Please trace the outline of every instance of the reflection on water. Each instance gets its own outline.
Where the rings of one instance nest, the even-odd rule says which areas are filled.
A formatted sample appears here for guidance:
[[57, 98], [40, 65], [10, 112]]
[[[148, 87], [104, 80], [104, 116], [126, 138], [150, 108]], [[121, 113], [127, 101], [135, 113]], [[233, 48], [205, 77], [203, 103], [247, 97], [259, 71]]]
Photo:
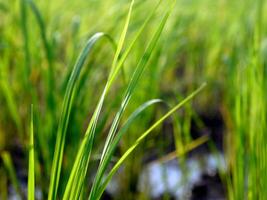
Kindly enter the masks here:
[[[146, 166], [141, 173], [139, 179], [139, 191], [148, 192], [152, 198], [156, 198], [167, 192], [178, 199], [186, 199], [190, 198], [192, 189], [195, 184], [201, 181], [202, 175], [205, 174], [212, 176], [218, 171], [218, 169], [225, 171], [226, 169], [226, 165], [222, 154], [208, 154], [204, 155], [190, 158], [188, 158], [184, 165], [183, 171], [182, 168], [178, 163], [176, 159], [165, 163], [154, 162]], [[116, 194], [119, 189], [115, 176], [109, 185], [107, 191], [112, 194]]]

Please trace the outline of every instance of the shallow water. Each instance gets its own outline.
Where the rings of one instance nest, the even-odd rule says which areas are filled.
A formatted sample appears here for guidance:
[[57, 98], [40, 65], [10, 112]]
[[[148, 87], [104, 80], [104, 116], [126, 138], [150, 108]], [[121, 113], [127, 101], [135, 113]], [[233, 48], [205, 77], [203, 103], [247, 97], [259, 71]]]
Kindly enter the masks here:
[[[226, 171], [226, 166], [224, 158], [222, 154], [207, 154], [200, 156], [195, 156], [187, 159], [185, 166], [186, 171], [183, 171], [177, 160], [169, 161], [165, 163], [154, 162], [146, 166], [142, 171], [139, 178], [138, 189], [139, 191], [148, 192], [151, 198], [158, 198], [165, 193], [169, 194], [177, 199], [191, 199], [193, 187], [201, 181], [203, 174], [210, 176], [214, 176], [219, 170]], [[119, 192], [119, 187], [118, 182], [116, 176], [115, 176], [108, 186], [107, 191], [114, 196]]]

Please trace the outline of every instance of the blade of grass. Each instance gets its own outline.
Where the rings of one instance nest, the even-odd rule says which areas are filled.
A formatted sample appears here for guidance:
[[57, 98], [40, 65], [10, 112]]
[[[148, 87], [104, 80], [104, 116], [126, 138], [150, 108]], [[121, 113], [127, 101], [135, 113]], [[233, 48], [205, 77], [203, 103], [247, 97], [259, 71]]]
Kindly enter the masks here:
[[102, 158], [103, 155], [101, 155], [102, 161], [99, 166], [96, 174], [95, 179], [92, 186], [90, 194], [89, 199], [94, 199], [95, 193], [102, 179], [104, 173], [106, 169], [112, 158], [114, 152], [119, 143], [119, 142], [122, 137], [126, 132], [130, 126], [135, 120], [137, 118], [149, 107], [157, 103], [159, 103], [163, 102], [162, 100], [158, 99], [153, 99], [143, 104], [132, 113], [123, 126], [119, 131], [117, 134], [118, 135], [116, 139], [110, 145], [110, 147], [106, 153], [106, 155]]
[[136, 140], [134, 144], [130, 147], [128, 149], [122, 156], [111, 170], [104, 181], [99, 189], [96, 194], [95, 199], [100, 199], [101, 196], [107, 186], [107, 185], [115, 173], [117, 171], [124, 161], [135, 149], [150, 133], [166, 119], [170, 116], [176, 111], [198, 94], [206, 85], [204, 82], [198, 89], [192, 93], [186, 98], [178, 104], [156, 122]]
[[[163, 18], [149, 44], [138, 64], [131, 79], [124, 95], [123, 102], [122, 100], [121, 106], [115, 117], [111, 127], [105, 144], [100, 162], [99, 170], [100, 169], [101, 169], [102, 162], [110, 147], [110, 145], [115, 136], [116, 131], [118, 127], [120, 120], [127, 106], [139, 80], [151, 56], [159, 38], [161, 34], [173, 7], [170, 8]], [[90, 199], [94, 199], [94, 195], [96, 191], [96, 187], [99, 187], [100, 182], [104, 172], [103, 168], [100, 173], [99, 171], [99, 176], [96, 176], [96, 181], [94, 185], [93, 183], [93, 187], [90, 194]]]
[[28, 200], [34, 200], [35, 198], [35, 172], [34, 155], [34, 135], [33, 118], [33, 104], [31, 107], [31, 114], [30, 131], [30, 136], [29, 153], [29, 159], [28, 176]]
[[55, 150], [52, 167], [51, 174], [50, 184], [49, 189], [49, 194], [48, 199], [56, 199], [57, 192], [61, 169], [63, 155], [64, 149], [66, 132], [69, 120], [70, 110], [71, 112], [72, 106], [72, 101], [74, 94], [75, 87], [77, 83], [81, 70], [85, 62], [88, 55], [91, 51], [94, 45], [100, 38], [105, 37], [109, 38], [106, 34], [102, 33], [96, 33], [95, 35], [90, 38], [81, 53], [75, 65], [68, 83], [66, 91], [63, 102], [62, 110], [58, 128], [57, 135]]
[[[113, 125], [112, 124], [111, 132], [116, 131], [117, 125], [119, 121], [120, 117], [125, 109], [131, 96], [131, 94], [135, 87], [148, 61], [157, 42], [169, 15], [173, 7], [173, 4], [171, 8], [167, 13], [163, 19], [162, 22], [159, 27], [151, 41], [144, 55], [141, 59], [135, 72], [126, 91], [125, 96], [125, 98], [121, 105], [121, 108], [118, 114], [115, 118], [115, 121]], [[78, 154], [81, 158], [74, 164], [76, 164], [75, 168], [77, 175], [74, 174], [75, 172], [71, 175], [72, 180], [74, 180], [73, 186], [77, 186], [78, 184], [78, 191], [76, 187], [72, 187], [71, 190], [71, 197], [73, 200], [73, 197], [80, 193], [81, 189], [80, 185], [83, 185], [83, 182], [85, 178], [89, 162], [90, 157], [90, 153], [92, 148], [94, 137], [94, 131], [96, 124], [96, 120], [94, 120], [93, 124], [88, 126], [93, 128], [90, 135], [89, 133], [88, 141], [88, 145], [86, 140], [86, 137], [84, 143], [82, 143], [81, 150]], [[113, 80], [114, 76], [116, 76], [117, 72], [120, 69], [117, 67], [116, 69], [112, 68], [111, 79], [111, 83]], [[107, 87], [108, 85], [108, 89], [111, 85], [108, 80]], [[83, 147], [85, 149], [83, 153], [82, 151]], [[101, 103], [101, 107], [103, 103], [103, 101], [102, 100]], [[104, 92], [105, 93], [106, 93], [105, 89], [107, 89], [105, 87]], [[69, 188], [70, 186], [72, 184], [69, 184]], [[73, 177], [76, 176], [75, 178]]]
[[130, 20], [133, 7], [135, 0], [132, 0], [131, 3], [128, 14], [126, 19], [126, 23], [125, 24], [122, 32], [121, 35], [117, 48], [117, 51], [116, 52], [112, 63], [111, 72], [110, 74], [113, 74], [114, 69], [115, 70], [119, 57], [121, 53], [126, 36]]
[[137, 33], [133, 40], [130, 44], [129, 46], [118, 62], [118, 65], [113, 73], [110, 74], [110, 82], [112, 83], [115, 78], [117, 74], [120, 70], [123, 65], [123, 64], [127, 58], [133, 47], [136, 43], [139, 37], [140, 37], [148, 23], [152, 18], [155, 13], [155, 12], [159, 6], [161, 4], [162, 0], [159, 0], [155, 7], [149, 16], [145, 21], [142, 26]]
[[[112, 140], [115, 133], [114, 132], [116, 128], [116, 124], [119, 120], [120, 116], [121, 115], [123, 111], [123, 107], [125, 108], [127, 105], [126, 100], [124, 105], [122, 102], [121, 108], [117, 115], [116, 116], [111, 129], [108, 135], [108, 137], [105, 144], [103, 152], [102, 157], [104, 156], [111, 141]], [[142, 32], [139, 32], [136, 37], [131, 44], [129, 50], [123, 55], [120, 64], [119, 62], [119, 66], [122, 65], [122, 61], [124, 62], [128, 55], [130, 51], [130, 49], [134, 44], [141, 33]], [[145, 56], [143, 56], [143, 58], [141, 60], [145, 61], [142, 63], [140, 62], [137, 67], [137, 68], [135, 71], [133, 76], [134, 78], [136, 73], [136, 78], [138, 79], [138, 75], [137, 73], [142, 73], [142, 71], [138, 72], [138, 70], [137, 69], [140, 69], [145, 67], [146, 60], [144, 60]], [[141, 30], [143, 30], [146, 24], [154, 14], [159, 5], [160, 5], [161, 1], [158, 2], [158, 3], [147, 20], [141, 28]], [[130, 92], [130, 86], [128, 86], [128, 88], [124, 96], [124, 99]], [[131, 82], [135, 81], [135, 83], [133, 83], [133, 85], [137, 83], [137, 81], [132, 78], [133, 79], [129, 81]], [[149, 54], [149, 51], [148, 51], [143, 55]], [[153, 50], [153, 49], [154, 48], [150, 49]], [[131, 84], [130, 82], [129, 85]]]
[[72, 198], [80, 194], [82, 187], [83, 181], [85, 178], [90, 158], [90, 155], [95, 135], [95, 130], [96, 126], [105, 97], [123, 64], [123, 62], [119, 65], [117, 65], [118, 59], [121, 52], [128, 28], [134, 2], [134, 0], [132, 0], [131, 3], [126, 20], [122, 33], [120, 37], [115, 55], [112, 64], [110, 75], [107, 82], [96, 108], [88, 126], [85, 134], [85, 138], [83, 140], [76, 157], [73, 168], [70, 175], [64, 194], [63, 199], [67, 199]]

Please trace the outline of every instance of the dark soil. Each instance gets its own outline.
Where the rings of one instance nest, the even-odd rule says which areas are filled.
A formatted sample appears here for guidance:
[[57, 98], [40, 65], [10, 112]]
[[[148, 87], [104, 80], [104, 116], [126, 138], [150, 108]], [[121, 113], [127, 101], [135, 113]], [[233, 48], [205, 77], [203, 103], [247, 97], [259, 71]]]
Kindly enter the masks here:
[[224, 187], [217, 172], [214, 176], [206, 175], [208, 174], [203, 174], [201, 181], [200, 181], [194, 185], [192, 192], [192, 195], [191, 200], [223, 200], [227, 198], [225, 196], [226, 192]]

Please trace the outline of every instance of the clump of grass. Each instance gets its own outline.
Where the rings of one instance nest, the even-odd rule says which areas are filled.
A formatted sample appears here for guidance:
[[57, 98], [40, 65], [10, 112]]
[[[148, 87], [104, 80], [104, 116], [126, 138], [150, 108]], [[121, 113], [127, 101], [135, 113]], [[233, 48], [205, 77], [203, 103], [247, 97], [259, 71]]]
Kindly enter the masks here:
[[229, 199], [263, 199], [267, 198], [267, 194], [265, 191], [267, 181], [265, 170], [267, 165], [266, 160], [266, 141], [265, 137], [266, 129], [266, 79], [264, 78], [266, 75], [266, 71], [262, 56], [261, 48], [263, 28], [263, 1], [257, 1], [256, 7], [257, 7], [254, 19], [255, 21], [255, 25], [253, 33], [253, 40], [248, 42], [252, 48], [248, 50], [248, 62], [245, 63], [245, 66], [240, 64], [240, 68], [236, 68], [234, 73], [236, 77], [234, 81], [235, 92], [233, 100], [234, 107], [233, 111], [234, 127], [234, 132], [232, 138], [232, 143], [230, 150], [232, 152], [231, 167], [232, 178], [227, 177], [228, 183]]
[[[90, 192], [89, 199], [99, 199], [104, 191], [108, 183], [114, 174], [122, 164], [123, 162], [131, 153], [148, 135], [155, 128], [184, 104], [193, 98], [197, 93], [203, 89], [204, 85], [194, 92], [157, 121], [148, 130], [144, 132], [122, 156], [117, 162], [105, 178], [103, 176], [107, 169], [115, 149], [118, 145], [121, 138], [135, 118], [139, 116], [146, 108], [156, 103], [160, 102], [160, 100], [151, 100], [144, 104], [133, 113], [120, 131], [116, 134], [122, 116], [145, 68], [146, 67], [171, 12], [173, 8], [174, 2], [167, 11], [154, 34], [138, 64], [127, 86], [120, 108], [115, 116], [106, 140], [95, 179]], [[111, 71], [102, 94], [90, 121], [83, 139], [77, 153], [66, 187], [63, 191], [63, 199], [78, 199], [83, 197], [83, 189], [85, 185], [86, 176], [89, 164], [96, 133], [96, 127], [98, 120], [105, 98], [109, 91], [118, 74], [122, 69], [123, 64], [130, 53], [137, 40], [162, 1], [159, 2], [138, 32], [130, 45], [124, 53], [121, 53], [129, 24], [134, 2], [134, 0], [131, 3], [124, 27], [120, 38], [112, 64]], [[112, 43], [111, 37], [103, 33], [97, 33], [88, 40], [75, 65], [67, 85], [66, 91], [63, 103], [61, 115], [58, 127], [57, 136], [51, 173], [48, 199], [57, 199], [58, 195], [58, 190], [65, 144], [67, 128], [69, 124], [69, 119], [75, 95], [77, 83], [82, 68], [95, 43], [100, 39], [104, 37]], [[34, 198], [34, 161], [33, 138], [33, 117], [31, 120], [31, 127], [29, 160], [29, 166], [28, 199]], [[34, 6], [33, 8], [38, 20], [40, 17]]]
[[[128, 182], [122, 182], [127, 190], [131, 177], [139, 173], [139, 168], [132, 175], [129, 171], [141, 164], [141, 157], [145, 152], [146, 145], [160, 146], [161, 142], [149, 140], [137, 154], [134, 160], [125, 161], [129, 156], [154, 129], [156, 134], [164, 128], [155, 130], [166, 118], [180, 107], [173, 102], [174, 97], [178, 97], [178, 102], [187, 103], [195, 94], [194, 90], [203, 80], [208, 80], [209, 86], [196, 102], [187, 104], [182, 112], [170, 122], [174, 133], [176, 150], [162, 159], [167, 160], [182, 155], [180, 164], [186, 161], [186, 152], [208, 140], [207, 136], [191, 142], [192, 122], [196, 122], [199, 129], [206, 127], [197, 113], [208, 114], [216, 109], [223, 114], [226, 130], [230, 132], [224, 151], [230, 153], [225, 156], [229, 164], [226, 174], [222, 174], [229, 199], [266, 199], [266, 141], [265, 136], [266, 128], [266, 60], [263, 54], [266, 20], [264, 11], [266, 6], [263, 0], [239, 2], [211, 1], [178, 2], [173, 13], [172, 1], [144, 1], [138, 0], [134, 2], [109, 0], [101, 1], [86, 1], [78, 0], [74, 3], [63, 0], [58, 0], [51, 3], [31, 0], [7, 1], [0, 1], [0, 100], [0, 152], [3, 160], [0, 172], [8, 171], [1, 181], [1, 186], [7, 182], [7, 176], [18, 194], [22, 195], [19, 179], [16, 175], [16, 158], [12, 158], [12, 148], [18, 144], [19, 148], [29, 150], [28, 199], [34, 199], [34, 183], [42, 188], [44, 198], [76, 199], [80, 198], [99, 199], [113, 175], [123, 163]], [[163, 102], [171, 102], [175, 107], [162, 117], [158, 110], [149, 113], [147, 109]], [[35, 118], [31, 120], [32, 126], [26, 126], [29, 113], [26, 109], [31, 103], [35, 105]], [[111, 161], [118, 146], [121, 157], [112, 165]], [[68, 26], [74, 15], [80, 15], [78, 20], [73, 20], [73, 26]], [[103, 90], [95, 87], [100, 79], [104, 86]], [[0, 190], [3, 200], [9, 186]], [[99, 162], [94, 160], [95, 154], [100, 152]], [[76, 62], [75, 61], [81, 46], [84, 47]], [[120, 195], [122, 199], [128, 198], [128, 191], [126, 196]], [[15, 138], [12, 142], [6, 139], [10, 137]], [[119, 31], [121, 37], [114, 39]], [[92, 169], [97, 163], [96, 173]], [[94, 179], [87, 180], [92, 173]], [[33, 123], [35, 133], [33, 142]], [[110, 45], [112, 49], [102, 47]], [[190, 96], [183, 101], [183, 96]], [[115, 54], [110, 60], [113, 50]], [[77, 147], [71, 147], [74, 142]], [[125, 133], [131, 136], [124, 137]]]

